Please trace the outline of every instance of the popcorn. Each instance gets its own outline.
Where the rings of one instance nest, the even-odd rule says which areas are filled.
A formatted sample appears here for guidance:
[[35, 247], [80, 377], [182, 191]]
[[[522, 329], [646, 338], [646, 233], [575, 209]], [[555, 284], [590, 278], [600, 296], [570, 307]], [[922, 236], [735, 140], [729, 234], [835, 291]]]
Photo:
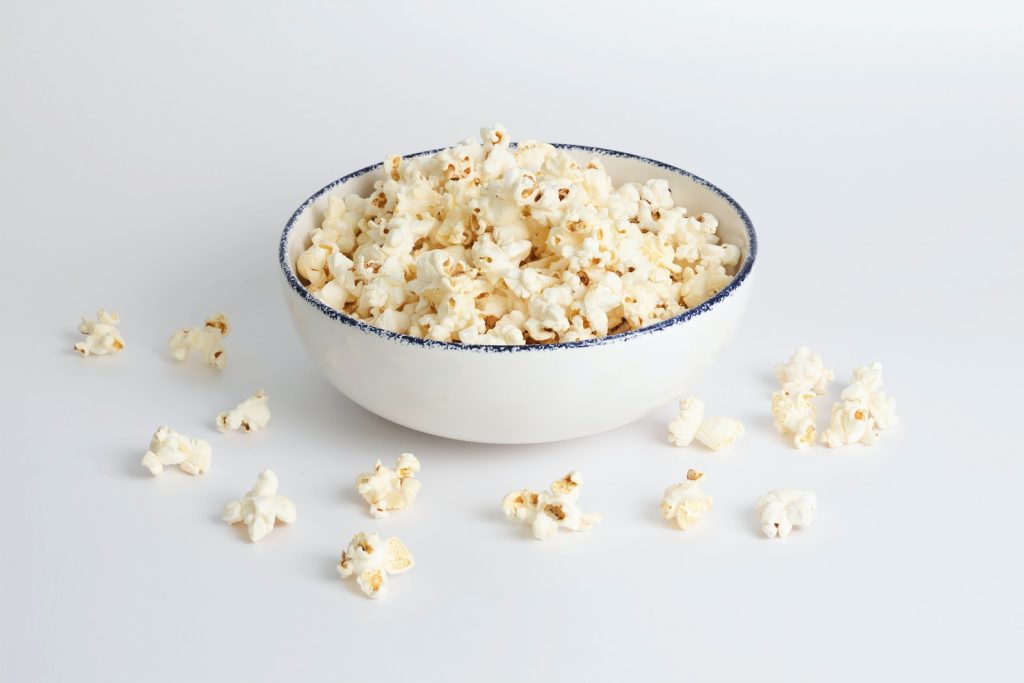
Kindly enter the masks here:
[[815, 428], [815, 419], [816, 413], [812, 401], [815, 395], [812, 389], [799, 390], [792, 389], [777, 391], [772, 394], [771, 408], [774, 424], [779, 432], [785, 434], [789, 433], [793, 434], [793, 444], [800, 449], [806, 448], [814, 443], [816, 435]]
[[704, 474], [689, 468], [685, 482], [672, 485], [666, 488], [660, 507], [662, 514], [666, 520], [675, 520], [682, 530], [686, 530], [696, 523], [712, 508], [713, 502], [712, 497], [700, 490], [698, 482]]
[[844, 389], [840, 397], [840, 402], [833, 404], [829, 426], [822, 435], [822, 442], [831, 448], [853, 443], [863, 443], [871, 446], [880, 439], [880, 430], [896, 424], [895, 405], [894, 399], [887, 397], [884, 391], [880, 363], [875, 363], [870, 366], [859, 367], [854, 370], [852, 383]]
[[219, 414], [216, 421], [218, 430], [224, 433], [241, 429], [245, 432], [257, 431], [265, 428], [270, 419], [269, 400], [265, 392], [261, 389], [238, 405], [233, 409]]
[[388, 589], [388, 576], [408, 571], [414, 564], [412, 554], [398, 538], [390, 536], [385, 543], [377, 535], [358, 532], [351, 540], [347, 548], [341, 555], [337, 570], [340, 576], [345, 579], [355, 575], [359, 586], [368, 597], [376, 599], [385, 595]]
[[190, 352], [202, 354], [207, 363], [217, 369], [222, 369], [226, 361], [225, 351], [221, 340], [228, 335], [230, 330], [226, 316], [222, 314], [217, 314], [206, 319], [203, 327], [183, 328], [176, 331], [169, 340], [172, 358], [178, 361], [184, 361]]
[[834, 379], [834, 372], [825, 366], [819, 354], [813, 354], [808, 347], [804, 346], [796, 350], [787, 363], [777, 365], [775, 369], [776, 376], [783, 388], [798, 392], [805, 390], [813, 391], [817, 396], [826, 393], [828, 383]]
[[511, 492], [502, 500], [502, 509], [508, 519], [531, 525], [533, 536], [539, 540], [546, 540], [553, 536], [560, 527], [575, 531], [585, 531], [601, 521], [601, 515], [597, 513], [583, 513], [578, 506], [579, 490], [582, 481], [579, 472], [574, 470], [552, 484], [550, 491], [535, 492], [527, 489]]
[[141, 460], [141, 464], [155, 476], [160, 475], [165, 465], [178, 465], [181, 470], [192, 475], [202, 474], [208, 470], [211, 463], [212, 453], [210, 444], [205, 441], [188, 437], [178, 433], [165, 426], [160, 426], [153, 436], [148, 450]]
[[581, 163], [568, 153], [545, 143], [525, 141], [512, 149], [507, 131], [498, 126], [481, 130], [481, 140], [468, 140], [425, 158], [386, 157], [383, 175], [367, 198], [329, 196], [321, 225], [311, 234], [307, 248], [296, 258], [295, 269], [315, 298], [341, 312], [387, 330], [440, 341], [467, 344], [512, 345], [580, 341], [640, 328], [676, 315], [709, 299], [731, 282], [742, 257], [739, 246], [720, 242], [717, 219], [711, 214], [689, 215], [685, 207], [676, 206], [667, 181], [658, 179], [615, 186], [597, 158]]
[[412, 453], [404, 453], [399, 456], [394, 469], [383, 466], [380, 460], [376, 461], [373, 471], [361, 474], [356, 481], [356, 486], [359, 493], [369, 505], [370, 515], [375, 518], [386, 518], [389, 510], [399, 510], [409, 506], [413, 503], [420, 489], [421, 483], [414, 477], [420, 470], [420, 463]]
[[81, 334], [85, 335], [85, 339], [75, 344], [72, 349], [84, 357], [91, 355], [102, 355], [119, 352], [124, 349], [124, 341], [116, 327], [119, 323], [119, 316], [115, 313], [108, 312], [104, 309], [99, 309], [96, 315], [96, 320], [91, 320], [83, 317], [78, 329]]
[[689, 445], [693, 440], [703, 420], [705, 406], [701, 400], [693, 397], [689, 397], [681, 400], [679, 404], [679, 413], [669, 424], [668, 440], [677, 446], [684, 447]]
[[714, 451], [719, 451], [729, 446], [745, 433], [744, 427], [739, 421], [726, 417], [717, 416], [709, 418], [703, 422], [695, 434], [695, 438], [708, 448]]
[[223, 518], [229, 525], [242, 522], [247, 526], [249, 536], [252, 542], [259, 542], [274, 529], [276, 520], [287, 523], [293, 523], [296, 519], [296, 508], [294, 502], [282, 495], [278, 494], [279, 481], [275, 473], [269, 469], [265, 469], [259, 475], [252, 489], [240, 500], [230, 502], [224, 509]]
[[785, 538], [794, 526], [810, 526], [817, 507], [816, 496], [812, 493], [796, 490], [773, 490], [758, 499], [756, 507], [756, 517], [762, 531], [769, 538], [776, 537]]

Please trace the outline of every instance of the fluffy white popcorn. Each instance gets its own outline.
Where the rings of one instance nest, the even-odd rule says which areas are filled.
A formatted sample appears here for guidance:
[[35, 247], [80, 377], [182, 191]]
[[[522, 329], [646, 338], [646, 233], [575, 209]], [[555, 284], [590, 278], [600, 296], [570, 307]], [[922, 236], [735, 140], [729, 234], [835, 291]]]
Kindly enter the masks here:
[[689, 468], [685, 481], [672, 485], [665, 489], [660, 507], [662, 514], [666, 520], [675, 520], [682, 530], [686, 530], [698, 522], [712, 508], [713, 502], [711, 496], [703, 492], [699, 487], [698, 483], [704, 474]]
[[819, 354], [813, 354], [808, 347], [804, 346], [798, 348], [786, 363], [778, 364], [775, 369], [776, 376], [783, 388], [793, 391], [812, 390], [817, 396], [826, 393], [828, 383], [834, 379], [834, 372], [830, 369], [826, 368]]
[[229, 524], [244, 523], [247, 527], [249, 536], [252, 542], [259, 542], [273, 530], [276, 522], [293, 523], [296, 519], [296, 508], [294, 502], [288, 498], [277, 493], [279, 486], [279, 479], [271, 469], [265, 469], [259, 475], [252, 489], [245, 494], [242, 499], [230, 502], [224, 509], [223, 520]]
[[206, 319], [202, 327], [183, 328], [176, 331], [169, 340], [172, 358], [178, 361], [184, 361], [189, 353], [201, 354], [209, 365], [217, 369], [222, 369], [227, 361], [222, 339], [228, 335], [230, 330], [227, 318], [224, 314], [217, 314]]
[[346, 550], [342, 552], [337, 569], [340, 576], [344, 579], [355, 576], [359, 586], [368, 597], [376, 599], [386, 594], [390, 575], [402, 573], [413, 567], [413, 556], [404, 544], [396, 537], [390, 537], [383, 543], [378, 535], [359, 532], [351, 540]]
[[252, 396], [244, 400], [233, 409], [220, 413], [217, 417], [217, 428], [223, 433], [240, 429], [245, 432], [257, 431], [265, 428], [270, 419], [269, 400], [265, 392], [261, 389]]
[[704, 404], [701, 400], [694, 397], [686, 397], [679, 402], [679, 414], [669, 423], [668, 440], [677, 446], [684, 447], [689, 445], [693, 440], [703, 420], [705, 408]]
[[78, 329], [85, 337], [82, 341], [75, 344], [72, 349], [84, 357], [91, 355], [102, 355], [119, 352], [124, 348], [124, 341], [117, 328], [119, 317], [116, 313], [109, 312], [100, 308], [94, 321], [83, 317]]
[[192, 475], [202, 474], [208, 470], [211, 462], [212, 452], [210, 444], [205, 441], [188, 437], [178, 433], [165, 426], [160, 426], [153, 435], [149, 448], [141, 460], [141, 464], [148, 469], [153, 476], [160, 475], [163, 471], [164, 466], [178, 465], [181, 470]]
[[756, 515], [758, 523], [763, 533], [770, 538], [777, 536], [782, 539], [787, 536], [794, 526], [810, 526], [817, 507], [816, 496], [812, 493], [796, 490], [773, 490], [758, 499], [756, 507]]
[[394, 469], [383, 466], [380, 460], [376, 461], [373, 471], [360, 474], [356, 481], [357, 491], [369, 505], [370, 515], [376, 518], [385, 518], [390, 510], [399, 510], [413, 504], [422, 484], [414, 477], [420, 470], [420, 463], [412, 453], [402, 453], [398, 458]]
[[816, 439], [815, 422], [816, 412], [812, 402], [815, 395], [814, 389], [783, 389], [772, 394], [771, 407], [774, 425], [781, 434], [793, 434], [793, 443], [797, 448], [802, 449], [812, 445]]
[[855, 369], [853, 373], [853, 382], [858, 383], [863, 386], [868, 395], [867, 401], [870, 415], [880, 429], [886, 429], [896, 424], [897, 418], [895, 411], [895, 400], [886, 396], [882, 376], [882, 363], [876, 362], [869, 366], [862, 366]]
[[425, 158], [386, 157], [382, 176], [368, 196], [329, 196], [323, 219], [294, 265], [310, 292], [328, 306], [387, 330], [447, 342], [495, 345], [555, 343], [591, 339], [635, 329], [676, 315], [707, 300], [730, 283], [742, 258], [739, 246], [720, 242], [717, 219], [711, 214], [690, 215], [685, 207], [677, 206], [665, 179], [614, 186], [597, 157], [583, 163], [551, 145], [527, 140], [513, 148], [503, 127], [483, 128], [480, 140], [468, 140]]
[[840, 402], [835, 403], [832, 408], [829, 427], [822, 434], [822, 442], [831, 448], [854, 443], [872, 445], [880, 439], [880, 430], [891, 426], [897, 422], [894, 399], [887, 397], [884, 391], [880, 362], [872, 365], [859, 367], [854, 370], [852, 383], [844, 389], [840, 397]]
[[744, 434], [744, 427], [739, 421], [728, 417], [716, 416], [702, 422], [695, 435], [696, 440], [713, 451], [719, 451], [729, 446]]
[[582, 479], [578, 471], [574, 470], [552, 484], [550, 490], [538, 492], [527, 490], [512, 491], [503, 498], [502, 509], [508, 519], [530, 525], [534, 536], [539, 540], [547, 540], [555, 534], [559, 527], [575, 531], [585, 531], [601, 521], [601, 515], [597, 513], [583, 513], [577, 504]]

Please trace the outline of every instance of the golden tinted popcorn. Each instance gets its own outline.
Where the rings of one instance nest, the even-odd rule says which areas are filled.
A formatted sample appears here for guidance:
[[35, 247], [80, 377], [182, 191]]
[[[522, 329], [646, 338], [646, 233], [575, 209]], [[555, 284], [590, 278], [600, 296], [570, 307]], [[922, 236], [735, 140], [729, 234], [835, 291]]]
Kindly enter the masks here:
[[217, 428], [223, 433], [240, 429], [245, 432], [257, 431], [265, 428], [270, 419], [269, 400], [264, 390], [259, 390], [252, 396], [246, 399], [233, 409], [220, 413], [217, 417]]
[[781, 434], [793, 434], [793, 443], [797, 448], [802, 449], [812, 445], [816, 439], [815, 424], [816, 412], [812, 402], [816, 392], [810, 389], [802, 390], [782, 390], [772, 393], [771, 407], [774, 425]]
[[252, 542], [259, 542], [273, 530], [277, 521], [292, 523], [296, 520], [296, 508], [294, 502], [282, 495], [278, 494], [279, 481], [275, 473], [268, 468], [259, 474], [253, 488], [245, 494], [242, 499], [230, 502], [224, 509], [223, 520], [229, 524], [243, 523], [247, 526], [248, 534]]
[[713, 451], [719, 451], [731, 445], [745, 433], [743, 425], [737, 420], [726, 417], [716, 416], [703, 421], [695, 435], [696, 440]]
[[420, 470], [420, 463], [412, 453], [404, 453], [399, 456], [394, 469], [383, 466], [380, 460], [376, 461], [373, 471], [361, 474], [356, 481], [357, 491], [369, 505], [370, 515], [376, 518], [387, 518], [388, 511], [403, 509], [413, 503], [420, 489], [421, 483], [414, 477]]
[[228, 335], [230, 330], [226, 316], [222, 314], [217, 314], [208, 318], [202, 327], [184, 328], [177, 330], [168, 341], [172, 358], [178, 361], [184, 361], [190, 353], [200, 353], [208, 364], [217, 369], [222, 369], [227, 361], [222, 339]]
[[693, 440], [703, 420], [705, 408], [704, 404], [701, 400], [694, 397], [688, 397], [681, 400], [679, 404], [679, 414], [669, 423], [668, 440], [677, 446], [684, 447], [689, 445]]
[[689, 468], [685, 481], [672, 485], [665, 489], [660, 507], [663, 517], [667, 520], [675, 520], [681, 530], [686, 530], [698, 522], [713, 506], [712, 497], [701, 490], [698, 483], [704, 474]]
[[511, 492], [505, 496], [502, 502], [502, 509], [508, 519], [530, 525], [534, 536], [539, 540], [546, 540], [553, 536], [560, 527], [575, 531], [585, 531], [601, 521], [601, 515], [597, 513], [583, 513], [577, 504], [580, 486], [582, 481], [580, 473], [574, 470], [552, 484], [550, 491], [537, 492], [525, 489]]
[[757, 501], [756, 510], [757, 521], [763, 533], [769, 538], [776, 537], [785, 538], [794, 526], [810, 526], [817, 508], [816, 496], [812, 493], [796, 490], [773, 490], [763, 496]]
[[82, 341], [75, 344], [72, 349], [84, 357], [91, 355], [102, 355], [120, 352], [124, 347], [124, 341], [117, 328], [120, 321], [116, 313], [108, 312], [104, 309], [99, 309], [95, 320], [88, 319], [83, 317], [78, 329], [85, 337]]
[[164, 466], [177, 465], [182, 471], [193, 475], [202, 474], [208, 470], [212, 460], [212, 450], [208, 442], [188, 437], [178, 433], [165, 426], [160, 426], [153, 436], [148, 450], [143, 457], [141, 463], [154, 476], [162, 474]]
[[337, 570], [343, 579], [355, 576], [359, 586], [368, 597], [376, 599], [381, 597], [387, 593], [390, 575], [402, 573], [412, 568], [414, 563], [412, 555], [403, 543], [396, 537], [389, 537], [385, 543], [377, 535], [358, 532], [351, 540], [345, 551], [341, 554]]
[[384, 174], [369, 196], [328, 196], [322, 222], [294, 265], [312, 295], [331, 307], [384, 329], [439, 341], [469, 344], [510, 345], [579, 341], [624, 332], [675, 316], [715, 295], [731, 282], [741, 259], [740, 247], [720, 241], [717, 218], [710, 214], [690, 215], [685, 207], [677, 206], [665, 179], [615, 186], [597, 158], [579, 163], [566, 151], [531, 140], [512, 147], [506, 130], [497, 126], [481, 130], [481, 140], [468, 140], [430, 156], [406, 159], [391, 155], [384, 162]]

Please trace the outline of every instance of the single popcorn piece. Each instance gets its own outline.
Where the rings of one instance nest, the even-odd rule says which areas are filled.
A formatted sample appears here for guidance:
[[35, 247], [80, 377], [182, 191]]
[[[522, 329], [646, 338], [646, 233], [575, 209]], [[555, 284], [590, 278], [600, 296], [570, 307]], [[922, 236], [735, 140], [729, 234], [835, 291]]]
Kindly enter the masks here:
[[154, 476], [162, 474], [164, 466], [178, 465], [181, 470], [192, 475], [202, 474], [208, 470], [212, 460], [212, 450], [210, 444], [205, 441], [188, 437], [176, 432], [165, 426], [160, 426], [153, 436], [149, 448], [141, 462]]
[[658, 179], [614, 185], [599, 158], [579, 159], [568, 151], [535, 141], [524, 141], [513, 147], [507, 130], [497, 125], [480, 130], [480, 139], [469, 139], [431, 155], [408, 158], [388, 156], [368, 197], [329, 195], [320, 222], [295, 260], [295, 271], [313, 297], [343, 313], [389, 331], [445, 342], [478, 345], [540, 344], [582, 341], [638, 329], [696, 307], [728, 286], [740, 267], [742, 248], [721, 241], [716, 217], [708, 213], [691, 214], [687, 207], [677, 205], [667, 180]]
[[703, 422], [695, 434], [695, 438], [706, 447], [714, 451], [719, 451], [731, 445], [745, 433], [743, 425], [737, 420], [727, 417], [718, 416], [709, 418]]
[[713, 502], [712, 497], [701, 490], [698, 483], [704, 474], [689, 468], [685, 481], [672, 485], [665, 489], [664, 495], [660, 507], [662, 514], [666, 520], [675, 520], [681, 530], [686, 530], [698, 522], [712, 508]]
[[502, 500], [502, 509], [508, 519], [530, 525], [534, 536], [539, 540], [546, 540], [552, 537], [560, 527], [575, 531], [585, 531], [601, 521], [601, 515], [597, 513], [582, 513], [577, 503], [582, 480], [579, 472], [574, 470], [552, 484], [550, 491], [537, 492], [525, 489], [511, 492]]
[[375, 599], [383, 596], [387, 593], [390, 575], [399, 574], [411, 569], [414, 563], [412, 554], [397, 537], [389, 537], [386, 542], [382, 542], [378, 535], [359, 532], [351, 540], [347, 548], [341, 555], [337, 570], [343, 580], [355, 575], [358, 585], [368, 597]]
[[91, 355], [103, 355], [120, 352], [124, 347], [124, 341], [117, 328], [119, 317], [116, 313], [109, 312], [100, 308], [94, 321], [83, 317], [78, 329], [81, 334], [85, 335], [85, 339], [75, 344], [72, 349], [84, 357]]
[[682, 447], [688, 446], [693, 440], [703, 420], [705, 408], [704, 404], [701, 400], [694, 397], [689, 397], [681, 400], [679, 404], [679, 413], [668, 425], [668, 440], [677, 446]]
[[776, 537], [785, 538], [794, 526], [809, 526], [813, 520], [817, 505], [816, 496], [812, 493], [796, 490], [773, 490], [758, 499], [756, 507], [756, 515], [758, 523], [763, 533], [769, 538]]
[[296, 508], [294, 502], [288, 498], [277, 493], [279, 486], [279, 479], [271, 469], [265, 469], [258, 477], [252, 489], [246, 493], [242, 499], [230, 502], [224, 509], [223, 518], [228, 524], [244, 523], [248, 529], [248, 534], [252, 542], [259, 542], [273, 530], [276, 522], [293, 523], [296, 519]]
[[257, 431], [265, 428], [270, 419], [269, 400], [265, 392], [261, 389], [231, 410], [226, 411], [219, 414], [216, 421], [218, 430], [224, 433], [241, 429], [245, 432]]
[[808, 347], [804, 346], [798, 348], [787, 362], [776, 366], [775, 372], [778, 379], [783, 388], [794, 392], [805, 390], [813, 391], [817, 395], [823, 395], [827, 390], [827, 386], [834, 378], [834, 372], [830, 369], [826, 368], [819, 354], [813, 354]]
[[772, 393], [771, 408], [774, 424], [781, 434], [793, 434], [793, 443], [800, 450], [813, 444], [816, 438], [815, 423], [816, 412], [812, 402], [816, 392], [810, 389], [801, 390], [782, 390]]
[[832, 449], [848, 444], [857, 443], [872, 445], [880, 439], [880, 430], [890, 427], [897, 422], [894, 399], [887, 397], [884, 391], [880, 363], [875, 363], [870, 366], [863, 366], [855, 369], [852, 383], [844, 389], [840, 397], [840, 402], [835, 403], [832, 408], [829, 426], [822, 435], [822, 442]]
[[895, 411], [895, 400], [886, 396], [882, 376], [882, 365], [878, 361], [869, 366], [862, 366], [855, 369], [853, 373], [853, 381], [863, 386], [868, 395], [867, 400], [870, 415], [880, 429], [887, 429], [896, 424], [897, 418]]
[[230, 329], [227, 318], [224, 314], [217, 314], [208, 318], [202, 327], [184, 328], [177, 330], [168, 341], [172, 358], [178, 361], [184, 361], [190, 353], [201, 354], [209, 365], [217, 369], [223, 369], [226, 362], [226, 355], [222, 341], [229, 333]]
[[380, 460], [375, 461], [374, 471], [360, 474], [356, 481], [357, 491], [369, 505], [370, 514], [375, 518], [387, 517], [388, 511], [404, 509], [413, 503], [420, 489], [421, 483], [414, 477], [420, 470], [420, 463], [412, 453], [404, 453], [399, 456], [394, 469], [383, 466]]

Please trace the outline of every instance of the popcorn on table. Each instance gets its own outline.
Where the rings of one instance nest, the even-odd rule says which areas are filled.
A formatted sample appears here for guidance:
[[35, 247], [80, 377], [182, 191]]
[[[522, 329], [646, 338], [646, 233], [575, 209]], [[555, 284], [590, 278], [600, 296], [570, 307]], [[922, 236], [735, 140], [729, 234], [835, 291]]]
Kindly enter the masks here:
[[240, 429], [245, 432], [257, 431], [265, 428], [270, 419], [269, 400], [265, 392], [261, 389], [238, 405], [233, 409], [220, 413], [217, 418], [217, 426], [220, 432], [236, 431]]
[[703, 420], [705, 408], [704, 404], [701, 400], [694, 397], [688, 397], [679, 401], [679, 413], [669, 424], [668, 440], [675, 445], [681, 447], [688, 446], [693, 440]]
[[772, 393], [771, 409], [774, 425], [781, 434], [793, 433], [793, 444], [800, 449], [806, 448], [815, 442], [816, 434], [815, 424], [816, 412], [812, 402], [816, 393], [810, 389], [786, 389]]
[[211, 463], [212, 453], [210, 444], [202, 440], [188, 437], [176, 432], [165, 426], [160, 426], [153, 436], [148, 450], [140, 461], [154, 476], [162, 474], [164, 466], [178, 465], [181, 470], [192, 475], [202, 474], [208, 470]]
[[662, 514], [666, 520], [675, 520], [681, 530], [686, 530], [698, 522], [712, 508], [713, 502], [712, 497], [701, 490], [698, 483], [704, 474], [689, 468], [686, 478], [682, 483], [674, 484], [666, 488], [660, 506]]
[[758, 522], [763, 533], [770, 538], [777, 536], [782, 539], [787, 536], [794, 526], [810, 526], [817, 507], [816, 496], [812, 493], [796, 490], [773, 490], [758, 499], [756, 509], [756, 514]]
[[685, 207], [676, 205], [665, 179], [615, 186], [597, 158], [583, 163], [549, 144], [527, 141], [512, 149], [507, 131], [497, 126], [481, 131], [482, 141], [468, 140], [430, 156], [406, 159], [391, 155], [384, 162], [385, 178], [376, 182], [370, 197], [329, 195], [321, 224], [294, 266], [310, 292], [322, 302], [353, 317], [388, 330], [446, 342], [501, 345], [561, 342], [590, 339], [642, 327], [693, 308], [723, 289], [732, 280], [741, 257], [738, 246], [720, 242], [717, 219], [711, 214], [690, 215]]
[[206, 319], [202, 327], [183, 328], [176, 331], [169, 340], [172, 358], [178, 361], [184, 361], [190, 352], [200, 354], [208, 364], [217, 369], [223, 369], [226, 362], [226, 356], [222, 340], [229, 334], [230, 329], [227, 318], [224, 314], [217, 314]]
[[382, 465], [380, 459], [375, 462], [374, 471], [360, 474], [356, 481], [357, 491], [369, 505], [369, 513], [375, 518], [386, 518], [389, 511], [403, 509], [413, 503], [422, 485], [414, 476], [420, 471], [420, 463], [412, 453], [402, 453], [398, 458], [394, 469]]
[[822, 435], [822, 440], [830, 449], [853, 443], [862, 443], [872, 446], [880, 437], [880, 430], [888, 428], [897, 422], [894, 399], [886, 396], [881, 373], [882, 369], [881, 364], [876, 362], [872, 365], [859, 367], [854, 370], [852, 383], [844, 389], [840, 397], [840, 402], [835, 403], [832, 408], [829, 426]]
[[737, 420], [728, 417], [716, 416], [702, 422], [695, 435], [695, 439], [711, 450], [718, 451], [731, 445], [745, 433], [742, 423]]
[[223, 520], [229, 524], [244, 523], [247, 527], [249, 536], [252, 542], [259, 542], [274, 529], [276, 521], [292, 523], [296, 520], [296, 508], [294, 502], [288, 498], [277, 493], [279, 486], [279, 479], [272, 470], [266, 469], [259, 474], [253, 488], [245, 494], [242, 499], [230, 502], [224, 509]]
[[776, 366], [775, 373], [784, 390], [788, 389], [794, 392], [811, 391], [816, 395], [823, 395], [827, 390], [828, 383], [834, 379], [834, 372], [825, 366], [819, 354], [814, 354], [808, 347], [804, 346], [798, 348], [787, 362]]
[[547, 540], [555, 534], [559, 527], [575, 531], [585, 531], [601, 521], [601, 515], [597, 513], [583, 513], [577, 504], [582, 479], [580, 473], [574, 470], [551, 484], [550, 491], [519, 490], [508, 493], [502, 501], [502, 509], [508, 519], [530, 525], [534, 536], [539, 540]]
[[389, 576], [407, 571], [414, 565], [412, 554], [398, 538], [390, 537], [383, 543], [378, 535], [361, 532], [353, 536], [347, 548], [341, 555], [337, 570], [342, 579], [356, 576], [357, 584], [369, 598], [381, 598], [388, 590]]
[[91, 355], [102, 355], [119, 352], [124, 349], [124, 341], [117, 328], [119, 317], [116, 313], [109, 312], [100, 308], [94, 321], [83, 317], [77, 330], [86, 337], [82, 341], [75, 344], [73, 349], [84, 357]]

